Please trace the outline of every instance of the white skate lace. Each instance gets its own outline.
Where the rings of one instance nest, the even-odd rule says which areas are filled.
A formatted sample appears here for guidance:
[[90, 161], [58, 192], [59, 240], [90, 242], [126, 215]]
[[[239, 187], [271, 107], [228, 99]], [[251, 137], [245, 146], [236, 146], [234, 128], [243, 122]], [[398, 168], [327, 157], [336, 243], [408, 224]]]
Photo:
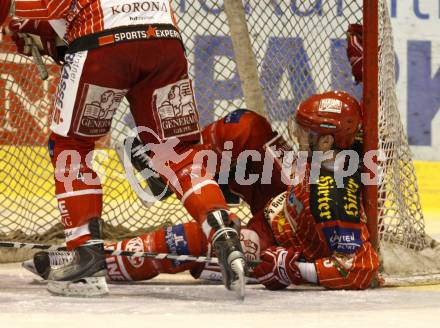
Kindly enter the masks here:
[[132, 150], [132, 156], [135, 158], [140, 159], [143, 164], [145, 165], [145, 169], [147, 169], [148, 170], [150, 175], [154, 177], [159, 178], [160, 176], [157, 172], [152, 166], [151, 159], [147, 154], [146, 152], [149, 150], [147, 146], [143, 145], [137, 145], [139, 146], [135, 146]]
[[131, 153], [132, 151], [132, 156], [138, 158], [145, 164], [149, 164], [149, 160], [150, 160], [149, 156], [146, 154], [147, 148], [146, 146], [142, 145], [138, 145], [134, 147], [133, 146]]
[[74, 252], [66, 251], [50, 251], [49, 254], [49, 258], [50, 266], [53, 267], [61, 266], [71, 262], [73, 260], [74, 256]]
[[151, 171], [154, 176], [159, 177], [159, 174], [152, 168], [151, 163], [151, 158], [147, 155], [148, 147], [145, 145], [140, 144], [132, 148], [131, 151], [132, 157], [135, 158], [139, 159], [146, 167], [150, 171]]

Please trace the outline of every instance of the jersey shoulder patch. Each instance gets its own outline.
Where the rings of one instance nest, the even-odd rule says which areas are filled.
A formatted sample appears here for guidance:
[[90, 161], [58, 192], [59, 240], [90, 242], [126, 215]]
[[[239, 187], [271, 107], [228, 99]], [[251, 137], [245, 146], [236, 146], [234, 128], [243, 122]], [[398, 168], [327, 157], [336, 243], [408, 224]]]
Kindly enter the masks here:
[[224, 117], [224, 123], [226, 124], [235, 123], [239, 123], [239, 122], [241, 118], [245, 113], [250, 112], [249, 110], [245, 109], [238, 109], [236, 110], [235, 110]]

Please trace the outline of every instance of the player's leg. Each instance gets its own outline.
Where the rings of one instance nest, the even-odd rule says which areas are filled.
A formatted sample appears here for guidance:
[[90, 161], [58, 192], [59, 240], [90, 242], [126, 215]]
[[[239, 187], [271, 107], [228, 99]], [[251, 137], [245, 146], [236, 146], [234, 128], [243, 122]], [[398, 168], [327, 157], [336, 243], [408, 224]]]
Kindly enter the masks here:
[[[104, 277], [105, 273], [105, 262], [101, 232], [102, 190], [99, 179], [87, 161], [88, 155], [94, 150], [94, 140], [84, 140], [73, 137], [65, 137], [52, 133], [49, 140], [49, 150], [55, 171], [55, 191], [65, 233], [67, 247], [75, 252], [77, 256], [73, 257], [71, 262], [63, 266], [55, 267], [47, 273], [47, 279], [63, 282], [48, 284], [49, 291], [59, 294], [76, 292], [65, 288], [64, 281], [77, 281], [83, 278], [90, 281], [86, 293], [90, 294], [103, 292], [106, 290]], [[79, 284], [77, 286], [86, 287]]]
[[[100, 224], [102, 205], [102, 190], [99, 179], [92, 168], [91, 161], [96, 140], [107, 133], [110, 129], [113, 114], [120, 104], [130, 85], [127, 59], [113, 47], [107, 47], [65, 55], [66, 62], [63, 67], [56, 97], [49, 146], [49, 150], [55, 171], [56, 195], [65, 231], [67, 246], [74, 251], [75, 255], [72, 261], [68, 264], [54, 268], [47, 274], [51, 282], [47, 285], [50, 291], [60, 294], [104, 294], [107, 290], [105, 283], [105, 261]], [[75, 284], [70, 282], [82, 281], [89, 279], [91, 284]]]
[[[139, 252], [164, 253], [171, 253], [179, 255], [206, 256], [213, 256], [211, 247], [209, 247], [205, 236], [197, 223], [191, 222], [162, 228], [140, 236], [115, 243], [105, 244], [106, 249]], [[165, 260], [159, 260], [147, 258], [135, 258], [107, 255], [106, 259], [107, 269], [107, 281], [137, 281], [151, 279], [161, 273], [168, 273], [172, 274], [189, 270], [193, 277], [213, 281], [221, 281], [222, 277], [219, 265], [208, 263], [188, 262]], [[33, 258], [23, 262], [22, 267], [46, 280], [51, 266], [62, 265], [71, 261], [73, 256], [72, 251], [43, 251], [35, 254]], [[260, 255], [261, 233], [243, 227], [240, 231], [240, 240], [247, 260], [258, 260]]]
[[[225, 117], [214, 122], [203, 129], [202, 134], [204, 143], [211, 146], [223, 161], [218, 163], [217, 174], [220, 184], [228, 184], [230, 190], [241, 197], [250, 207], [253, 214], [258, 213], [268, 203], [270, 199], [285, 191], [286, 185], [282, 178], [282, 163], [285, 152], [291, 150], [283, 138], [273, 129], [267, 119], [252, 111], [244, 109], [237, 109]], [[244, 178], [251, 174], [258, 177], [254, 183], [243, 183]], [[243, 165], [243, 160], [246, 160], [246, 167], [244, 175], [237, 171], [237, 164]], [[243, 158], [243, 154], [249, 154], [249, 151], [253, 151], [257, 158]]]
[[[180, 255], [186, 255], [201, 256], [206, 254], [207, 250], [207, 245], [206, 238], [197, 223], [193, 222], [165, 227], [137, 237], [106, 245], [106, 248], [118, 250], [158, 253], [170, 253]], [[193, 270], [205, 264], [190, 261], [186, 262], [171, 260], [160, 260], [145, 258], [135, 258], [120, 256], [108, 256], [106, 260], [108, 271], [107, 276], [109, 280], [114, 281], [148, 280], [156, 276], [161, 273], [177, 273], [189, 270]]]
[[148, 53], [153, 53], [162, 59], [153, 72], [148, 60], [144, 60], [145, 68], [143, 78], [130, 91], [127, 96], [136, 125], [143, 131], [139, 134], [143, 142], [150, 151], [150, 155], [153, 168], [158, 172], [176, 194], [190, 214], [201, 226], [207, 238], [213, 241], [213, 245], [225, 271], [225, 284], [229, 288], [238, 275], [231, 270], [231, 264], [238, 261], [244, 267], [244, 257], [241, 248], [237, 231], [230, 227], [233, 223], [229, 214], [227, 205], [220, 188], [214, 178], [213, 172], [207, 172], [205, 162], [195, 163], [194, 159], [199, 151], [207, 148], [200, 144], [200, 128], [198, 122], [198, 117], [191, 82], [188, 77], [187, 63], [181, 44], [176, 40], [153, 40], [148, 45]]
[[[199, 256], [206, 255], [207, 251], [207, 241], [199, 225], [193, 221], [188, 223], [161, 228], [134, 238], [127, 239], [114, 243], [109, 243], [105, 245], [106, 249], [122, 251], [160, 253], [166, 253], [170, 254]], [[156, 259], [141, 257], [133, 257], [106, 255], [107, 277], [107, 281], [132, 281], [149, 280], [161, 273], [176, 273], [188, 270], [195, 271], [201, 271], [205, 264], [191, 261], [180, 261], [161, 259]], [[47, 252], [39, 252], [30, 260], [23, 262], [23, 267], [47, 280], [51, 266], [62, 265], [71, 262], [74, 253], [70, 251], [51, 251]]]

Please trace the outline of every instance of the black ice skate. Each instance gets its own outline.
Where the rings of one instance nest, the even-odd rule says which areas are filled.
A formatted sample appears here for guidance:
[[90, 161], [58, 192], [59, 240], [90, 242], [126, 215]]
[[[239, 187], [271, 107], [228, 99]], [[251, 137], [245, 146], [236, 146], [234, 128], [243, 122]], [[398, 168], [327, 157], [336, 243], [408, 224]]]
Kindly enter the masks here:
[[47, 280], [50, 270], [51, 266], [58, 266], [66, 264], [73, 260], [74, 252], [70, 251], [60, 251], [44, 251], [38, 252], [34, 255], [32, 259], [24, 261], [22, 264], [22, 267], [46, 280]]
[[[48, 290], [54, 294], [66, 296], [100, 296], [108, 293], [108, 289], [105, 278], [106, 272], [106, 266], [103, 242], [100, 238], [100, 219], [92, 219], [89, 224], [89, 228], [92, 236], [92, 239], [74, 250], [72, 258], [69, 262], [58, 265], [50, 266], [49, 272], [45, 272], [41, 267], [40, 269], [48, 280]], [[36, 267], [37, 271], [40, 270]]]
[[[157, 200], [164, 200], [173, 194], [173, 193], [157, 172], [151, 167], [150, 158], [147, 153], [147, 149], [138, 137], [127, 137], [123, 142], [123, 144], [115, 144], [115, 148], [122, 162], [124, 158], [127, 155], [132, 165], [137, 171], [141, 173], [142, 177], [148, 182], [148, 186], [153, 196], [157, 198]], [[130, 176], [126, 177], [130, 180]]]
[[222, 209], [208, 214], [208, 224], [212, 227], [217, 230], [212, 238], [212, 244], [218, 259], [223, 278], [223, 282], [227, 289], [236, 291], [240, 298], [244, 299], [245, 294], [246, 276], [247, 269], [245, 259], [237, 231], [232, 228], [226, 227], [224, 223], [228, 221], [228, 213]]

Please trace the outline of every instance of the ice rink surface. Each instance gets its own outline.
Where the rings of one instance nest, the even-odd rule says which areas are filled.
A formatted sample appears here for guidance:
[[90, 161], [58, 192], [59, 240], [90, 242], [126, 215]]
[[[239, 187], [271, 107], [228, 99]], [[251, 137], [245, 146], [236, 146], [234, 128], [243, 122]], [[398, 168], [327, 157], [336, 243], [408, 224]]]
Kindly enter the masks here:
[[[370, 289], [365, 291], [328, 291], [316, 287], [302, 286], [276, 292], [266, 290], [261, 285], [247, 285], [247, 298], [243, 301], [236, 300], [234, 293], [227, 291], [223, 286], [193, 279], [189, 274], [169, 275], [162, 275], [150, 281], [127, 284], [110, 284], [110, 295], [102, 298], [69, 298], [53, 296], [47, 292], [45, 283], [32, 274], [21, 268], [20, 264], [0, 264], [0, 328], [112, 328], [161, 328], [166, 327], [181, 328], [185, 327], [222, 328], [262, 327], [267, 328], [301, 327], [338, 328], [398, 328], [440, 327], [440, 285], [411, 287]], [[440, 241], [440, 218], [438, 213], [430, 213], [426, 218], [426, 229], [429, 235]]]
[[440, 327], [440, 286], [371, 289], [366, 291], [328, 291], [306, 286], [277, 292], [268, 291], [258, 285], [248, 285], [246, 301], [235, 300], [234, 293], [226, 291], [223, 286], [195, 280], [187, 274], [171, 275], [163, 275], [151, 281], [132, 284], [110, 284], [110, 295], [102, 298], [68, 298], [52, 296], [46, 291], [45, 283], [23, 269], [17, 264], [1, 264], [0, 269], [0, 328], [23, 327], [27, 328], [114, 327], [176, 327], [207, 327], [211, 328], [250, 327], [386, 327]]

